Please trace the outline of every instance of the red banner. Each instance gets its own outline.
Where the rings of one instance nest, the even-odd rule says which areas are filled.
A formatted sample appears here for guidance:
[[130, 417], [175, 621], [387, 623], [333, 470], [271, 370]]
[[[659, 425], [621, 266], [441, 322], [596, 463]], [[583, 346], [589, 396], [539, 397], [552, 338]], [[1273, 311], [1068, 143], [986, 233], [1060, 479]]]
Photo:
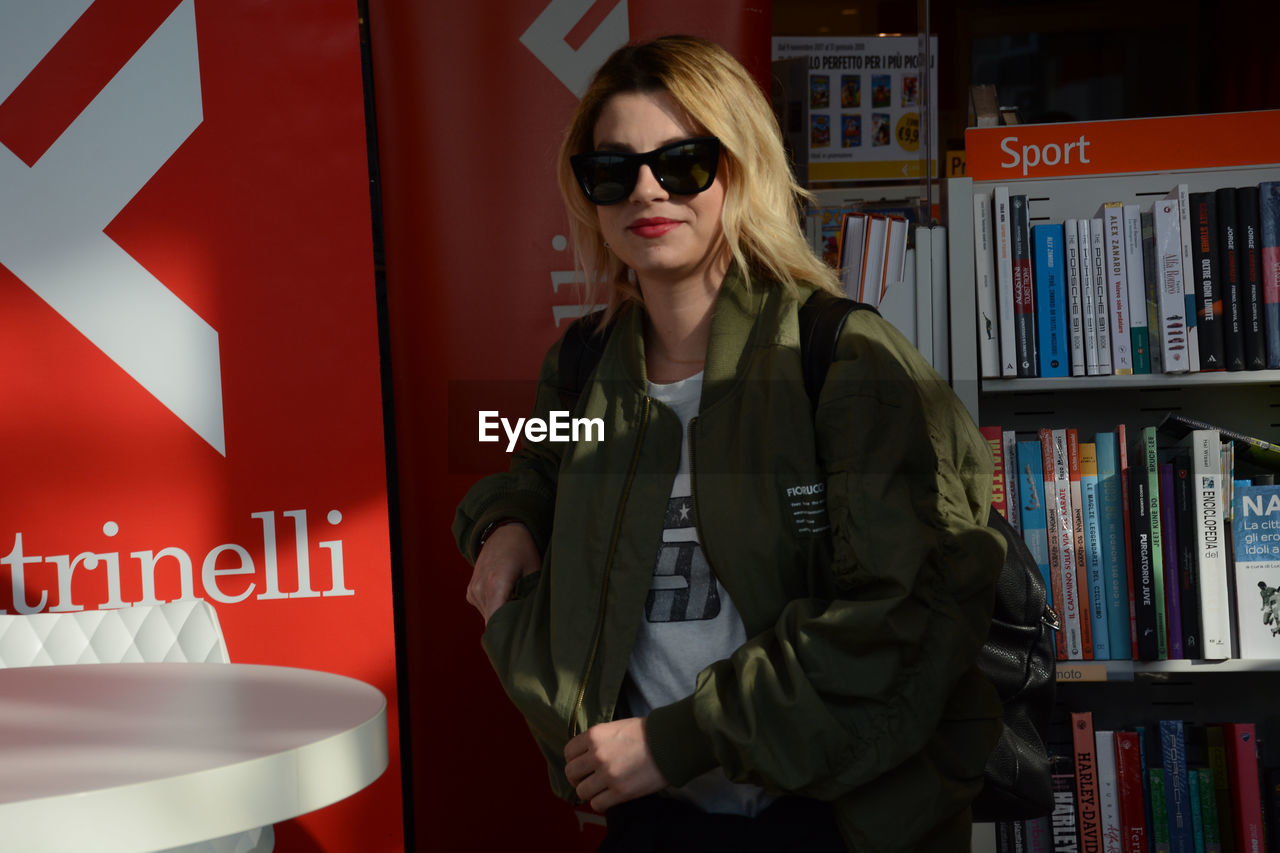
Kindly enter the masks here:
[[201, 597], [216, 605], [232, 661], [309, 667], [350, 675], [378, 686], [388, 698], [392, 766], [369, 790], [277, 828], [277, 850], [400, 850], [403, 846], [385, 459], [358, 22], [351, 0], [75, 0], [31, 5], [0, 25], [0, 380], [5, 405], [0, 435], [0, 611], [60, 612]]
[[542, 758], [480, 649], [481, 619], [464, 601], [470, 569], [457, 554], [449, 528], [463, 491], [481, 474], [507, 465], [501, 444], [477, 444], [478, 409], [527, 413], [539, 362], [568, 320], [581, 313], [567, 222], [555, 181], [554, 162], [561, 135], [591, 74], [613, 50], [627, 42], [679, 31], [714, 38], [739, 56], [763, 80], [767, 80], [771, 29], [769, 5], [733, 0], [541, 0], [533, 3], [504, 0], [457, 4], [370, 0], [395, 390], [406, 603], [416, 830], [420, 849], [459, 851], [595, 849], [601, 818], [553, 798]]

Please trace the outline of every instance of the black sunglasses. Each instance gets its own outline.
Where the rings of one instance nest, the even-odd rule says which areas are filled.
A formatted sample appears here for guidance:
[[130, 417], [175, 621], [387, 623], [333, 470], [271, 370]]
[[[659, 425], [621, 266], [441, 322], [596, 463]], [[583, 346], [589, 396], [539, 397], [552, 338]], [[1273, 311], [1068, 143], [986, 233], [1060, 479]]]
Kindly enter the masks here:
[[571, 156], [571, 165], [586, 198], [598, 206], [617, 204], [630, 196], [637, 182], [641, 165], [647, 165], [660, 185], [671, 194], [690, 195], [706, 191], [715, 180], [721, 143], [716, 137], [697, 137], [674, 142], [645, 153], [634, 153], [619, 151], [596, 151]]

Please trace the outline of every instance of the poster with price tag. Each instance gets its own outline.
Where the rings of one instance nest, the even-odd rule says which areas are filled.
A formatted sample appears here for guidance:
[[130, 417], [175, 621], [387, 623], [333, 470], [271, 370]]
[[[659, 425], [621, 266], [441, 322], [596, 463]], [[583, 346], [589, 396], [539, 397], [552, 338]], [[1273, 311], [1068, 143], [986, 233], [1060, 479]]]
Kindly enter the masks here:
[[[936, 37], [930, 37], [930, 66], [926, 82], [921, 40], [915, 36], [828, 37], [774, 37], [771, 57], [776, 60], [806, 57], [809, 64], [807, 101], [809, 174], [810, 181], [875, 180], [922, 178], [926, 160], [921, 123], [927, 92], [937, 92]], [[929, 144], [928, 160], [934, 177], [937, 173], [937, 98], [929, 97], [929, 126], [935, 129]]]

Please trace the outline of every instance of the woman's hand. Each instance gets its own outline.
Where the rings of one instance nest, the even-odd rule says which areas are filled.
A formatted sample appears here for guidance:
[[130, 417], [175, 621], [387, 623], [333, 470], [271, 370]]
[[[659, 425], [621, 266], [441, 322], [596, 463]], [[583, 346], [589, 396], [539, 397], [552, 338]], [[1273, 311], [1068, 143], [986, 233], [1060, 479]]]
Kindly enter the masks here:
[[466, 595], [467, 601], [479, 611], [486, 624], [494, 612], [508, 600], [519, 578], [537, 571], [541, 565], [541, 558], [531, 534], [523, 524], [512, 522], [496, 528], [490, 533], [477, 557]]
[[565, 748], [566, 776], [580, 798], [600, 813], [617, 804], [658, 792], [667, 787], [667, 783], [654, 761], [645, 737], [645, 718], [626, 718], [594, 726], [570, 741]]

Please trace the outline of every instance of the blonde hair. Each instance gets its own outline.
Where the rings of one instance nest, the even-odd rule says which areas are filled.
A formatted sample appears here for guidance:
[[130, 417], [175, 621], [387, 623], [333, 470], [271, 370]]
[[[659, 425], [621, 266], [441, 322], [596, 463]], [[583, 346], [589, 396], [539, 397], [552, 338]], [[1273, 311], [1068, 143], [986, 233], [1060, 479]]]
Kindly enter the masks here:
[[750, 287], [753, 272], [795, 294], [800, 281], [838, 294], [843, 293], [833, 270], [813, 254], [796, 220], [799, 206], [813, 197], [794, 181], [773, 111], [757, 83], [734, 57], [712, 41], [690, 36], [667, 36], [645, 43], [621, 47], [600, 67], [579, 104], [563, 140], [558, 159], [558, 181], [569, 216], [576, 258], [587, 283], [587, 304], [593, 304], [598, 286], [609, 286], [606, 322], [625, 300], [642, 301], [628, 269], [604, 244], [595, 206], [585, 198], [572, 171], [570, 156], [593, 149], [594, 129], [607, 101], [619, 93], [667, 92], [698, 127], [698, 132], [721, 139], [721, 169], [726, 193], [721, 219], [723, 238]]

